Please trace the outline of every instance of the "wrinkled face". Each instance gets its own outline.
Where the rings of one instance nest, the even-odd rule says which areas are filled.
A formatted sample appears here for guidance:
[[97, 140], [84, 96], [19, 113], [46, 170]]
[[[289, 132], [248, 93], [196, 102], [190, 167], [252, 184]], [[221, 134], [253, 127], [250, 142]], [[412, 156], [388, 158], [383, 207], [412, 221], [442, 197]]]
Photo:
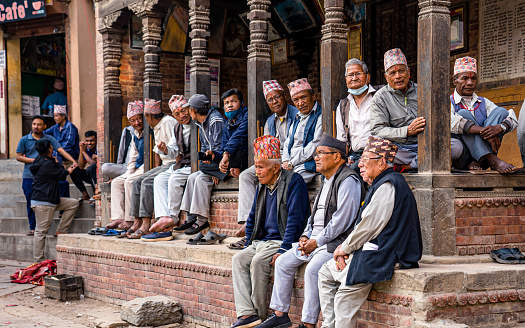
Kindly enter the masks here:
[[58, 124], [60, 124], [66, 120], [66, 116], [62, 114], [60, 114], [54, 113], [54, 121]]
[[95, 136], [85, 137], [85, 143], [88, 149], [92, 150], [96, 148], [96, 146], [97, 140]]
[[340, 157], [339, 153], [333, 149], [325, 146], [318, 146], [314, 158], [317, 172], [323, 174], [332, 170], [336, 166], [339, 161]]
[[474, 92], [475, 88], [477, 84], [477, 74], [474, 72], [465, 72], [463, 73], [459, 73], [457, 79], [454, 79], [454, 84], [459, 95], [464, 96], [472, 96]]
[[393, 66], [389, 68], [385, 74], [385, 77], [390, 87], [396, 90], [400, 90], [404, 92], [408, 89], [408, 85], [410, 77], [410, 71], [407, 66], [402, 64], [398, 64]]
[[154, 120], [153, 116], [149, 114], [145, 113], [144, 115], [144, 119], [145, 118], [147, 122], [150, 127], [154, 127], [156, 122]]
[[133, 116], [129, 119], [129, 121], [131, 125], [136, 131], [141, 132], [143, 129], [143, 116], [142, 114], [138, 114]]
[[270, 184], [272, 182], [277, 178], [280, 172], [281, 168], [279, 164], [274, 163], [270, 160], [266, 159], [255, 159], [255, 172], [260, 183], [264, 185]]
[[234, 111], [239, 109], [241, 105], [241, 103], [237, 95], [231, 95], [231, 96], [224, 98], [223, 102], [224, 104], [224, 108], [225, 112], [227, 112]]
[[359, 65], [355, 64], [357, 65], [351, 65], [347, 68], [345, 79], [346, 77], [346, 84], [348, 88], [353, 89], [358, 89], [362, 87], [368, 83], [369, 79], [369, 75], [364, 72], [363, 68]]
[[46, 127], [46, 125], [44, 121], [41, 119], [37, 118], [32, 121], [32, 131], [33, 133], [38, 135], [42, 134]]
[[271, 90], [266, 96], [266, 101], [272, 113], [279, 113], [283, 112], [285, 107], [286, 107], [286, 103], [285, 99], [284, 92], [279, 90]]
[[294, 104], [303, 115], [306, 115], [310, 113], [315, 103], [316, 98], [314, 94], [313, 94], [308, 90], [302, 90], [304, 91], [297, 92], [292, 98], [292, 100]]
[[368, 182], [369, 184], [380, 174], [386, 169], [386, 163], [383, 157], [371, 152], [364, 152], [362, 156], [359, 161], [358, 165], [360, 169], [361, 175], [364, 181]]
[[177, 107], [179, 108], [175, 108], [172, 112], [175, 119], [181, 124], [189, 124], [191, 120], [191, 118], [189, 112], [189, 107]]

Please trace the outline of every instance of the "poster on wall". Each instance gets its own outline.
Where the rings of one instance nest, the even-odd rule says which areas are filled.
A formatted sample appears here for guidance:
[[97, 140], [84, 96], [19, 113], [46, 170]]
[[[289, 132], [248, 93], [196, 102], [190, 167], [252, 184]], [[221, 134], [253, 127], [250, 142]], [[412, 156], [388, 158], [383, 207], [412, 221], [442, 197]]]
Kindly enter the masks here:
[[12, 0], [0, 0], [0, 24], [23, 20], [38, 18], [46, 16], [46, 12], [45, 8], [44, 1], [40, 0], [26, 0], [22, 1]]
[[[220, 88], [220, 59], [209, 58], [210, 66], [211, 90], [211, 106], [220, 107], [220, 94], [219, 96]], [[184, 95], [187, 100], [191, 97], [190, 86], [190, 67], [191, 56], [185, 56], [185, 86]]]

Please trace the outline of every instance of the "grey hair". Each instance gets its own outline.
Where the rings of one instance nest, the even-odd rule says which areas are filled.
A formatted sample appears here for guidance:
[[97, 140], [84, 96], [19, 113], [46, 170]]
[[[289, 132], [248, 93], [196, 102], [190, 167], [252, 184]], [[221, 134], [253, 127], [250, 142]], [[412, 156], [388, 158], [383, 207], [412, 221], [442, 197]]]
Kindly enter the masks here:
[[352, 58], [346, 62], [345, 67], [345, 76], [349, 66], [354, 65], [360, 65], [362, 68], [365, 74], [369, 74], [369, 71], [367, 66], [365, 62], [356, 58]]
[[282, 159], [280, 158], [276, 158], [272, 159], [268, 159], [269, 163], [270, 161], [271, 166], [276, 165], [274, 164], [282, 165]]

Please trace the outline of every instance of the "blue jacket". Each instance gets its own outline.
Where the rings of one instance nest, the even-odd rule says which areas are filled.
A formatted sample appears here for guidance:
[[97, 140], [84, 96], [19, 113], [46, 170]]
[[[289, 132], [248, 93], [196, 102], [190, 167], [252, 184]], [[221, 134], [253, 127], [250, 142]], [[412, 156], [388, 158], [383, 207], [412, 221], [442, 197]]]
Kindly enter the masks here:
[[45, 134], [53, 136], [62, 146], [64, 150], [72, 156], [74, 160], [78, 159], [80, 153], [79, 146], [79, 139], [78, 130], [74, 124], [67, 120], [62, 130], [60, 130], [60, 125], [56, 124], [50, 128], [44, 131]]
[[237, 150], [241, 150], [247, 153], [248, 151], [248, 108], [245, 106], [241, 108], [241, 109], [238, 115], [235, 120], [228, 120], [224, 122], [224, 126], [222, 132], [222, 146], [220, 151], [215, 152], [216, 160], [220, 161], [224, 152], [228, 152], [232, 156]]
[[[315, 130], [318, 118], [322, 115], [322, 107], [318, 102], [318, 107], [316, 111], [309, 116], [304, 130], [303, 143], [303, 147], [306, 147], [314, 138], [315, 134]], [[288, 154], [290, 154], [294, 143], [294, 137], [300, 120], [295, 120], [293, 124], [293, 129], [289, 135], [290, 140], [288, 146]], [[312, 159], [304, 163], [305, 169], [311, 172], [316, 172], [316, 166], [315, 161], [312, 157]]]
[[[298, 113], [298, 109], [294, 106], [290, 105], [287, 105], [287, 118], [288, 116], [287, 124], [287, 128], [286, 130], [288, 134], [291, 125], [295, 122], [297, 113]], [[276, 136], [275, 119], [275, 114], [272, 114], [267, 120], [266, 124], [271, 135], [275, 137]]]

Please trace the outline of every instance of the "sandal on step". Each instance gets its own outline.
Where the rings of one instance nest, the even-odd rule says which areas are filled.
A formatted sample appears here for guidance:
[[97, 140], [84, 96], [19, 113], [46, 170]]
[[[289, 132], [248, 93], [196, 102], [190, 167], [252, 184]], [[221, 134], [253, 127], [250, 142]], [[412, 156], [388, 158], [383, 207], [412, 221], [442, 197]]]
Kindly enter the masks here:
[[135, 231], [131, 229], [129, 229], [124, 231], [115, 237], [120, 238], [128, 238], [129, 236], [130, 235], [134, 233]]
[[106, 231], [107, 232], [102, 235], [105, 236], [118, 236], [122, 233], [125, 233], [125, 231], [119, 231], [112, 229], [110, 229]]
[[128, 235], [128, 239], [142, 239], [140, 238], [144, 235], [146, 235], [146, 233], [142, 231], [139, 228], [137, 231], [132, 234]]
[[198, 245], [209, 245], [214, 244], [218, 241], [220, 243], [227, 237], [226, 234], [217, 234], [210, 230], [206, 235], [197, 242]]
[[244, 246], [246, 242], [246, 237], [245, 237], [234, 243], [232, 243], [226, 246], [230, 249], [239, 250], [245, 249], [244, 248]]
[[520, 262], [519, 261], [515, 255], [511, 252], [509, 248], [501, 248], [503, 249], [496, 250], [492, 250], [490, 253], [491, 258], [497, 262], [499, 263], [506, 264], [517, 264]]
[[519, 248], [511, 248], [510, 251], [516, 258], [519, 262], [520, 264], [524, 264], [525, 262], [525, 255], [520, 252]]
[[197, 245], [197, 243], [205, 236], [200, 232], [193, 237], [188, 240], [187, 244], [193, 245]]

